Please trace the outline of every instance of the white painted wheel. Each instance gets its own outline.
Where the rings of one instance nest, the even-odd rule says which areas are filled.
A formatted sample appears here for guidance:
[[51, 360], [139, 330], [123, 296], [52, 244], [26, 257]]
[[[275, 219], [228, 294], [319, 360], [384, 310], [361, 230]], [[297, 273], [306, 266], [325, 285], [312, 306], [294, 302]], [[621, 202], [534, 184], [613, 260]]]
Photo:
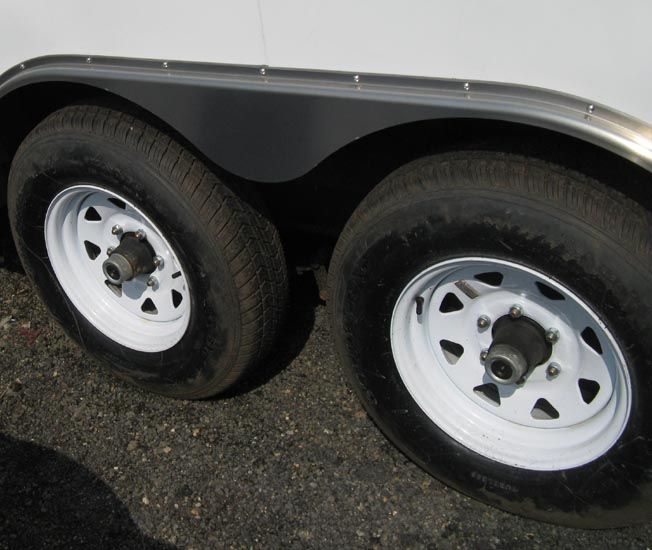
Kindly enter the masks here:
[[[407, 284], [395, 306], [391, 323], [391, 345], [397, 368], [405, 386], [424, 413], [448, 435], [475, 452], [504, 464], [534, 470], [559, 470], [583, 465], [603, 455], [618, 439], [627, 424], [631, 402], [631, 386], [623, 354], [608, 329], [587, 304], [559, 283], [527, 267], [496, 259], [470, 257], [441, 262], [423, 271]], [[534, 367], [522, 383], [498, 384], [486, 374], [481, 355], [492, 344], [492, 326], [515, 305], [522, 309], [523, 315], [546, 329], [555, 328], [559, 335], [545, 364]]]
[[[97, 186], [82, 184], [65, 189], [55, 196], [47, 211], [45, 222], [45, 241], [50, 262], [57, 278], [66, 295], [83, 316], [107, 337], [120, 344], [134, 350], [153, 353], [167, 350], [181, 340], [188, 326], [191, 310], [191, 302], [187, 279], [175, 253], [156, 225], [139, 209], [123, 197]], [[120, 285], [110, 284], [102, 269], [103, 262], [107, 259], [109, 250], [118, 246], [122, 235], [144, 231], [148, 245], [162, 261], [153, 273], [138, 275]], [[113, 227], [119, 227], [122, 231], [117, 234]]]

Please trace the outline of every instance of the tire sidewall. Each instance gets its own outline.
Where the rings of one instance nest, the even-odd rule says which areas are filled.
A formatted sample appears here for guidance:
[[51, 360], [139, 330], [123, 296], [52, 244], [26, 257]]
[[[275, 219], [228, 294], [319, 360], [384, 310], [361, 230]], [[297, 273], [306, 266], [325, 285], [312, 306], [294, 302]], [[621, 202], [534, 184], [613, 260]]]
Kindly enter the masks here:
[[[652, 459], [650, 444], [652, 409], [652, 347], [647, 336], [650, 332], [649, 266], [567, 204], [556, 200], [543, 200], [519, 186], [509, 189], [461, 179], [448, 185], [435, 185], [430, 175], [417, 167], [389, 177], [385, 187], [407, 180], [419, 182], [419, 192], [396, 201], [358, 225], [339, 254], [333, 287], [332, 313], [334, 321], [336, 342], [352, 383], [373, 418], [394, 443], [430, 473], [470, 495], [515, 512], [550, 521], [589, 527], [619, 525], [649, 518], [649, 475]], [[549, 472], [511, 467], [476, 454], [443, 432], [418, 406], [401, 380], [392, 355], [390, 330], [393, 308], [406, 285], [425, 268], [446, 260], [475, 256], [488, 257], [510, 261], [542, 272], [563, 284], [588, 304], [614, 333], [628, 364], [632, 390], [631, 416], [623, 434], [605, 455], [578, 468]]]

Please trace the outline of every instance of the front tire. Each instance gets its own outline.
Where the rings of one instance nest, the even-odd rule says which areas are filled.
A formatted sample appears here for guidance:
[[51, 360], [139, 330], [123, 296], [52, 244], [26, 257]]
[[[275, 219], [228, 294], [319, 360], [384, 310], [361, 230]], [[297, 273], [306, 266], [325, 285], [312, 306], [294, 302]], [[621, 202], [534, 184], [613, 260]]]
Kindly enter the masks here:
[[[59, 110], [40, 123], [19, 147], [11, 168], [8, 192], [8, 207], [13, 235], [23, 266], [49, 309], [73, 338], [106, 364], [120, 377], [151, 391], [180, 398], [203, 398], [225, 390], [269, 351], [283, 316], [287, 287], [286, 268], [278, 233], [262, 209], [255, 206], [255, 202], [232, 190], [191, 153], [167, 135], [135, 117], [105, 107], [80, 105]], [[106, 262], [121, 256], [125, 272], [118, 275]]]
[[[636, 204], [584, 176], [544, 162], [506, 154], [470, 152], [423, 158], [393, 173], [363, 201], [343, 231], [330, 268], [331, 310], [337, 347], [351, 381], [370, 414], [389, 439], [433, 475], [475, 498], [521, 515], [574, 526], [601, 528], [649, 520], [652, 460], [652, 344], [650, 336], [652, 263], [649, 214]], [[483, 363], [505, 324], [522, 333], [515, 345], [526, 356], [534, 346], [544, 350], [524, 374], [508, 382]]]

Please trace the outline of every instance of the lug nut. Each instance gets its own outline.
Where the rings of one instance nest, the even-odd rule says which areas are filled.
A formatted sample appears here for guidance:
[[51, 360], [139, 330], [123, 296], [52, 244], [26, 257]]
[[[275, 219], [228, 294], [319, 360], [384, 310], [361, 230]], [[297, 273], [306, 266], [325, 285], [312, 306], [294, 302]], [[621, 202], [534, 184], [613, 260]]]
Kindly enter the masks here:
[[108, 247], [106, 252], [109, 257], [114, 251], [116, 247]]
[[143, 240], [146, 238], [146, 234], [144, 230], [143, 229], [139, 229], [135, 232], [134, 236], [139, 240]]
[[121, 226], [117, 224], [112, 227], [111, 232], [114, 235], [121, 235], [123, 232], [123, 230]]
[[153, 259], [153, 263], [156, 268], [163, 268], [164, 264], [164, 261], [162, 257], [158, 255], [155, 255]]
[[548, 378], [553, 379], [557, 377], [560, 373], [561, 372], [561, 368], [558, 364], [554, 363], [550, 363], [552, 364], [549, 364], [546, 370], [546, 374]]
[[480, 358], [481, 362], [485, 362], [487, 358], [488, 354], [488, 350], [487, 349], [483, 349], [480, 354]]
[[491, 324], [491, 320], [488, 316], [484, 315], [482, 315], [478, 317], [477, 322], [477, 327], [481, 329], [485, 329], [489, 327]]
[[514, 305], [510, 307], [509, 311], [509, 315], [514, 319], [519, 318], [523, 315], [523, 310], [521, 306], [517, 305]]
[[545, 337], [548, 342], [552, 344], [556, 343], [559, 339], [560, 335], [558, 330], [553, 328], [551, 328], [546, 331]]
[[152, 276], [150, 276], [147, 281], [147, 286], [151, 287], [155, 289], [158, 287], [158, 280], [156, 277]]

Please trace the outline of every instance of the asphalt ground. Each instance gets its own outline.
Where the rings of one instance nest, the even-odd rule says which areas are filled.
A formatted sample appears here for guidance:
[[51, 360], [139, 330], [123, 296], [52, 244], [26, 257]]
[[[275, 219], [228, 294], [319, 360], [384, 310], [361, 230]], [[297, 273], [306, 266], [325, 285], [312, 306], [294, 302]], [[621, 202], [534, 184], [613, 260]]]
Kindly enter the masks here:
[[226, 396], [202, 402], [186, 402], [150, 395], [117, 380], [68, 339], [48, 315], [20, 270], [0, 268], [0, 548], [285, 548], [302, 547], [375, 548], [646, 548], [652, 544], [652, 524], [612, 531], [585, 531], [558, 527], [519, 518], [471, 500], [431, 478], [403, 456], [378, 431], [345, 384], [331, 341], [328, 318], [311, 274], [295, 278], [289, 322], [272, 357], [253, 375]]

